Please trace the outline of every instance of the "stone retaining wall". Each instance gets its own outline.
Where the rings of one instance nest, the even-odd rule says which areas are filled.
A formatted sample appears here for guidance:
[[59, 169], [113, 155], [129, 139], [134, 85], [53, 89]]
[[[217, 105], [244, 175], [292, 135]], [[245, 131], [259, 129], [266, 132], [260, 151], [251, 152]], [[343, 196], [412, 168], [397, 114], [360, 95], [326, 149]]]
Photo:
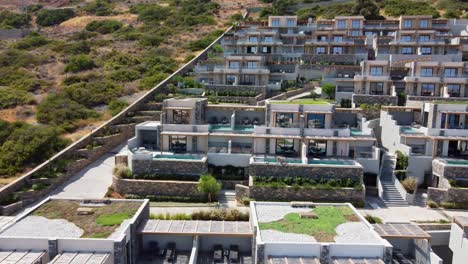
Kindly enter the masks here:
[[244, 197], [250, 197], [250, 191], [249, 186], [237, 184], [235, 187], [236, 199], [239, 200], [243, 198]]
[[468, 203], [468, 188], [450, 188], [446, 189], [430, 187], [428, 189], [428, 199], [434, 201], [438, 203], [447, 202], [464, 203]]
[[436, 159], [432, 161], [432, 165], [433, 173], [437, 175], [442, 178], [451, 179], [453, 179], [468, 178], [467, 170], [467, 166], [461, 166], [451, 165], [444, 163], [439, 160]]
[[248, 185], [248, 180], [219, 180], [219, 181], [222, 185], [222, 189], [225, 189], [234, 190], [237, 185]]
[[202, 160], [178, 160], [176, 159], [172, 160], [168, 159], [161, 160], [157, 159], [147, 160], [132, 160], [133, 173], [141, 175], [144, 174], [153, 174], [176, 175], [194, 175], [198, 176], [207, 172], [208, 170], [208, 166], [207, 159], [205, 158]]
[[266, 95], [267, 91], [267, 86], [244, 85], [232, 85], [212, 84], [208, 84], [206, 85], [205, 86], [205, 90], [208, 91], [227, 93], [238, 93], [253, 92], [258, 95], [261, 94]]
[[198, 191], [198, 182], [180, 181], [168, 181], [146, 180], [142, 180], [122, 179], [113, 177], [113, 181], [112, 185], [115, 191], [121, 194], [131, 194], [138, 195], [144, 197], [149, 195], [160, 196], [171, 196], [178, 197], [182, 196], [187, 197], [201, 197], [205, 196]]
[[353, 180], [361, 181], [363, 176], [363, 168], [358, 166], [354, 167], [338, 166], [309, 166], [298, 164], [289, 164], [285, 165], [277, 164], [270, 164], [252, 163], [249, 168], [250, 175], [254, 176], [281, 177], [304, 177], [316, 179], [342, 179], [349, 178]]
[[356, 105], [358, 106], [361, 104], [368, 104], [387, 105], [397, 105], [398, 101], [398, 97], [397, 96], [383, 95], [375, 95], [357, 94], [353, 94], [352, 98], [352, 102]]
[[287, 187], [277, 187], [279, 188], [260, 186], [249, 186], [249, 191], [237, 184], [236, 189], [236, 198], [239, 199], [248, 195], [252, 199], [264, 201], [312, 201], [335, 202], [363, 202], [365, 198], [365, 190], [364, 185], [362, 190], [357, 190], [353, 188], [320, 189], [318, 188], [299, 188], [297, 189], [289, 186]]

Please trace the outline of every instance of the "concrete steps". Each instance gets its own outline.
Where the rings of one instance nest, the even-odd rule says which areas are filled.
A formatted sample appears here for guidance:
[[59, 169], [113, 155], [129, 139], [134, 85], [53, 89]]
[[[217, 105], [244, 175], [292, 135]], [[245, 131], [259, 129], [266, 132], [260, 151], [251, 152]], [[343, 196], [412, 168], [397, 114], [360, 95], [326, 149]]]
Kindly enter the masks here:
[[388, 207], [409, 206], [405, 199], [405, 197], [402, 197], [400, 193], [392, 180], [393, 176], [393, 169], [395, 165], [396, 161], [396, 157], [386, 154], [382, 166], [382, 171], [380, 177], [381, 182], [383, 190], [382, 200]]

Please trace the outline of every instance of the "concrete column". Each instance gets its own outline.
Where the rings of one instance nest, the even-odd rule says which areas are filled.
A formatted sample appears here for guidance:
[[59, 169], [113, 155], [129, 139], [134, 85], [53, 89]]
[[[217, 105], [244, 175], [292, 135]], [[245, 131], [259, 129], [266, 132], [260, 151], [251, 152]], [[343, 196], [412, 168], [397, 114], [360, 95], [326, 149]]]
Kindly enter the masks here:
[[329, 263], [330, 259], [330, 246], [326, 244], [325, 244], [321, 246], [320, 261], [320, 263]]
[[48, 250], [49, 260], [51, 260], [59, 253], [58, 250], [58, 243], [56, 239], [49, 239], [48, 242]]

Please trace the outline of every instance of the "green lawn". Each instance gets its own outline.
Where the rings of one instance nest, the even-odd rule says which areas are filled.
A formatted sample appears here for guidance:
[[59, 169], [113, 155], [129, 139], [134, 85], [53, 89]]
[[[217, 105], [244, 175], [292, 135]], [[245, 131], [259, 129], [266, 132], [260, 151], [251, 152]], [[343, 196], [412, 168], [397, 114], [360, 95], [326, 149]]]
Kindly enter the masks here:
[[468, 104], [468, 102], [464, 101], [456, 101], [440, 100], [436, 100], [434, 101], [433, 102], [433, 103], [440, 104], [457, 104], [464, 105]]
[[277, 221], [266, 223], [258, 223], [261, 230], [271, 229], [287, 233], [306, 234], [315, 237], [316, 240], [320, 242], [333, 242], [336, 234], [335, 228], [342, 223], [359, 221], [359, 219], [349, 207], [341, 206], [320, 206], [312, 210], [312, 211], [316, 213], [319, 219], [302, 219], [299, 213], [292, 213], [285, 215], [283, 219]]
[[301, 99], [292, 100], [290, 101], [286, 100], [276, 101], [272, 101], [273, 103], [280, 104], [304, 104], [323, 105], [329, 104], [334, 102], [336, 101], [322, 98], [312, 99], [314, 98], [303, 98]]
[[130, 217], [130, 215], [126, 213], [114, 213], [116, 214], [111, 214], [101, 215], [96, 219], [96, 223], [99, 225], [104, 226], [109, 226], [120, 225], [125, 219], [129, 219]]

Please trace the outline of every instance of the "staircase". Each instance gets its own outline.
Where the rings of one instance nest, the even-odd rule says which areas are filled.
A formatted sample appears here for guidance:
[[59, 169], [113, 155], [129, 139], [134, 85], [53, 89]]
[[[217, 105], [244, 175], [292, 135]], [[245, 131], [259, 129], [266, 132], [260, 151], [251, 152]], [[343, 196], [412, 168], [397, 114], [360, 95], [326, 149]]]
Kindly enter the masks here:
[[408, 206], [408, 204], [404, 198], [403, 198], [395, 185], [393, 181], [393, 172], [396, 161], [396, 157], [386, 154], [384, 156], [381, 173], [380, 178], [383, 190], [382, 201], [389, 207], [404, 206]]
[[222, 207], [236, 207], [237, 204], [235, 191], [233, 190], [221, 190], [218, 195], [218, 201]]

